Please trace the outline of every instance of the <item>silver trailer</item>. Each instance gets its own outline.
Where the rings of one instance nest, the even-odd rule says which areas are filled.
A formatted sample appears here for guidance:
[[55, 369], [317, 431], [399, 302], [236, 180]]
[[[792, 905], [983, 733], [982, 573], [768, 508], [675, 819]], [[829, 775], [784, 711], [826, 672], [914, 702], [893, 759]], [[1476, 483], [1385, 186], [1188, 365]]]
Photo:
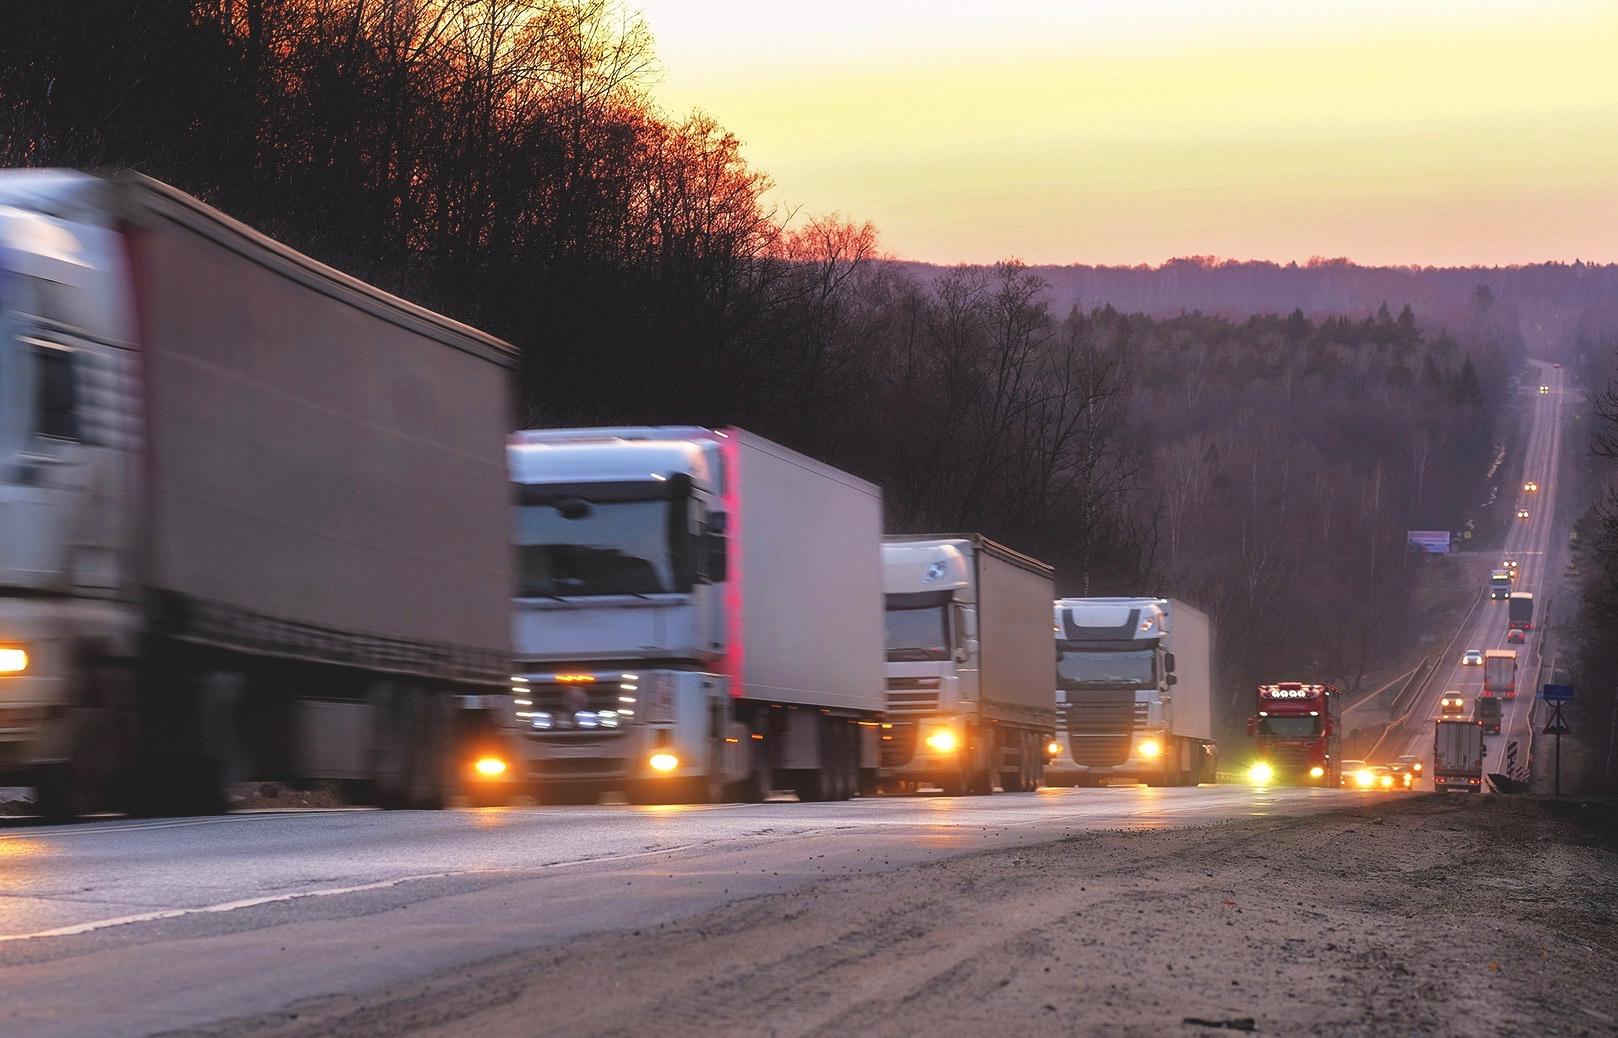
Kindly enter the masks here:
[[887, 612], [887, 721], [882, 730], [883, 782], [893, 786], [938, 785], [949, 793], [1036, 790], [1042, 778], [1045, 751], [1054, 733], [1055, 709], [1049, 611], [1054, 579], [1050, 566], [975, 534], [889, 536], [883, 546]]
[[0, 702], [18, 723], [0, 724], [0, 772], [38, 787], [42, 808], [61, 815], [103, 806], [196, 812], [221, 808], [225, 783], [235, 779], [336, 780], [385, 805], [435, 806], [460, 786], [488, 794], [461, 766], [474, 743], [498, 755], [509, 702], [509, 496], [503, 460], [515, 350], [499, 340], [404, 301], [305, 257], [169, 186], [135, 175], [104, 177], [61, 171], [0, 172], [0, 356], [5, 466], [0, 502], [8, 533], [0, 542], [0, 642], [27, 646], [28, 667], [0, 678]]

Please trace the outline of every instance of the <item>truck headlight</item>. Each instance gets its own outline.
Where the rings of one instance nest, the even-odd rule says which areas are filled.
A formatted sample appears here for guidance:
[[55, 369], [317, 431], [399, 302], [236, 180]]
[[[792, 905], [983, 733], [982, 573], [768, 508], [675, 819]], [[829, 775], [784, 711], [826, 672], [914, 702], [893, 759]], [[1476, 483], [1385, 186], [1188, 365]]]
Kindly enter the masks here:
[[955, 750], [958, 745], [957, 736], [950, 730], [938, 730], [926, 735], [924, 742], [930, 748], [939, 752], [950, 752]]
[[1274, 779], [1274, 770], [1267, 762], [1257, 762], [1251, 766], [1248, 773], [1250, 781], [1257, 785], [1266, 785]]
[[1156, 759], [1162, 754], [1162, 746], [1156, 739], [1147, 739], [1140, 742], [1137, 746], [1137, 753], [1142, 757], [1148, 759]]
[[1046, 752], [1048, 756], [1054, 757], [1058, 756], [1064, 751], [1061, 743], [1054, 741], [1050, 741], [1046, 747]]
[[1317, 765], [1310, 768], [1309, 773], [1309, 777], [1313, 779], [1319, 779], [1324, 777], [1325, 773], [1325, 769], [1321, 766]]
[[474, 770], [481, 776], [489, 778], [497, 777], [505, 773], [507, 766], [506, 762], [499, 757], [485, 756], [477, 759], [474, 764]]
[[17, 646], [0, 646], [0, 674], [17, 674], [26, 671], [29, 663], [29, 656], [24, 648]]
[[655, 771], [666, 773], [673, 771], [679, 766], [679, 760], [674, 754], [667, 752], [653, 753], [648, 762], [651, 768]]

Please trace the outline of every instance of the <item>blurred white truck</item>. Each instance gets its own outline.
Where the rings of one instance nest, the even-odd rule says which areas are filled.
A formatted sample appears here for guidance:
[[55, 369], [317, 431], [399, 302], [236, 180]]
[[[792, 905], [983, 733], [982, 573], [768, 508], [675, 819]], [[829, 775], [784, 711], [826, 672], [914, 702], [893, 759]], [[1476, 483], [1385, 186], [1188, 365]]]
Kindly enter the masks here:
[[[509, 721], [509, 493], [502, 464], [515, 351], [506, 343], [394, 297], [296, 253], [173, 188], [139, 176], [31, 170], [0, 172], [0, 784], [34, 785], [42, 812], [59, 817], [103, 809], [196, 813], [222, 809], [231, 780], [342, 781], [355, 796], [394, 806], [435, 807], [460, 789], [482, 798], [502, 779], [501, 736]], [[492, 753], [474, 770], [466, 750], [475, 743]]]

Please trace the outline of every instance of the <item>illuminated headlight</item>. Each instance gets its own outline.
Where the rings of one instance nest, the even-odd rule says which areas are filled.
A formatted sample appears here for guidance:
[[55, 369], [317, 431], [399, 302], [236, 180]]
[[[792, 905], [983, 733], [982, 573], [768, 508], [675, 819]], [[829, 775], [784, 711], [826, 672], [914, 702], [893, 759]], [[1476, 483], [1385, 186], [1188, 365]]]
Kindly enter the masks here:
[[1059, 756], [1063, 751], [1063, 747], [1061, 743], [1054, 741], [1047, 743], [1046, 750], [1047, 755], [1052, 757]]
[[1136, 748], [1138, 755], [1147, 759], [1154, 759], [1160, 756], [1162, 752], [1161, 744], [1157, 740], [1151, 739], [1140, 741]]
[[597, 718], [601, 727], [606, 728], [615, 728], [619, 726], [620, 722], [619, 712], [614, 710], [603, 710], [598, 713]]
[[1383, 788], [1392, 788], [1394, 781], [1392, 775], [1382, 775], [1380, 778], [1380, 783]]
[[554, 726], [554, 719], [552, 714], [547, 711], [535, 711], [531, 716], [531, 725], [534, 729], [545, 730], [551, 730]]
[[652, 755], [648, 762], [653, 770], [664, 773], [671, 772], [679, 766], [679, 760], [674, 754], [666, 752], [660, 752]]
[[1369, 769], [1363, 769], [1355, 773], [1354, 778], [1355, 784], [1362, 788], [1369, 788], [1373, 785], [1375, 777]]
[[598, 714], [594, 711], [584, 710], [575, 712], [574, 719], [576, 725], [582, 729], [592, 729], [599, 726]]
[[475, 760], [474, 769], [479, 775], [492, 778], [504, 774], [507, 769], [507, 763], [498, 757], [486, 756]]
[[1325, 769], [1321, 766], [1316, 765], [1310, 768], [1309, 773], [1309, 777], [1313, 779], [1319, 779], [1324, 777], [1325, 773]]
[[1420, 761], [1413, 763], [1412, 768], [1415, 774], [1420, 774], [1423, 770], [1423, 765]]
[[958, 745], [957, 736], [950, 730], [937, 730], [925, 736], [925, 744], [930, 748], [939, 752], [950, 752], [955, 750]]
[[1250, 781], [1258, 785], [1266, 785], [1274, 779], [1274, 770], [1267, 762], [1257, 762], [1250, 767], [1248, 774]]
[[26, 671], [29, 663], [29, 656], [25, 649], [17, 646], [5, 646], [0, 648], [0, 674], [17, 674]]

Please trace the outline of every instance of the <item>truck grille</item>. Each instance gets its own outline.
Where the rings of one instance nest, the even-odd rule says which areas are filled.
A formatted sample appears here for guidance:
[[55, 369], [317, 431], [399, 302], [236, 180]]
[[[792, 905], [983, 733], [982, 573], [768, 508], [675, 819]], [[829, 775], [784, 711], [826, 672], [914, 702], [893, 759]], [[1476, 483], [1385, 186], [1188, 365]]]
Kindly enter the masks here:
[[896, 678], [887, 680], [887, 706], [890, 713], [899, 714], [921, 714], [938, 712], [940, 680], [936, 678]]
[[1310, 757], [1310, 748], [1302, 745], [1287, 743], [1274, 743], [1265, 746], [1263, 752], [1264, 759], [1277, 772], [1284, 775], [1304, 772], [1308, 764]]
[[1136, 702], [1132, 690], [1113, 691], [1079, 690], [1067, 692], [1068, 703], [1058, 705], [1058, 723], [1068, 736], [1070, 749], [1075, 762], [1082, 765], [1108, 767], [1121, 765], [1129, 759], [1133, 731], [1145, 728], [1148, 718], [1148, 705]]

